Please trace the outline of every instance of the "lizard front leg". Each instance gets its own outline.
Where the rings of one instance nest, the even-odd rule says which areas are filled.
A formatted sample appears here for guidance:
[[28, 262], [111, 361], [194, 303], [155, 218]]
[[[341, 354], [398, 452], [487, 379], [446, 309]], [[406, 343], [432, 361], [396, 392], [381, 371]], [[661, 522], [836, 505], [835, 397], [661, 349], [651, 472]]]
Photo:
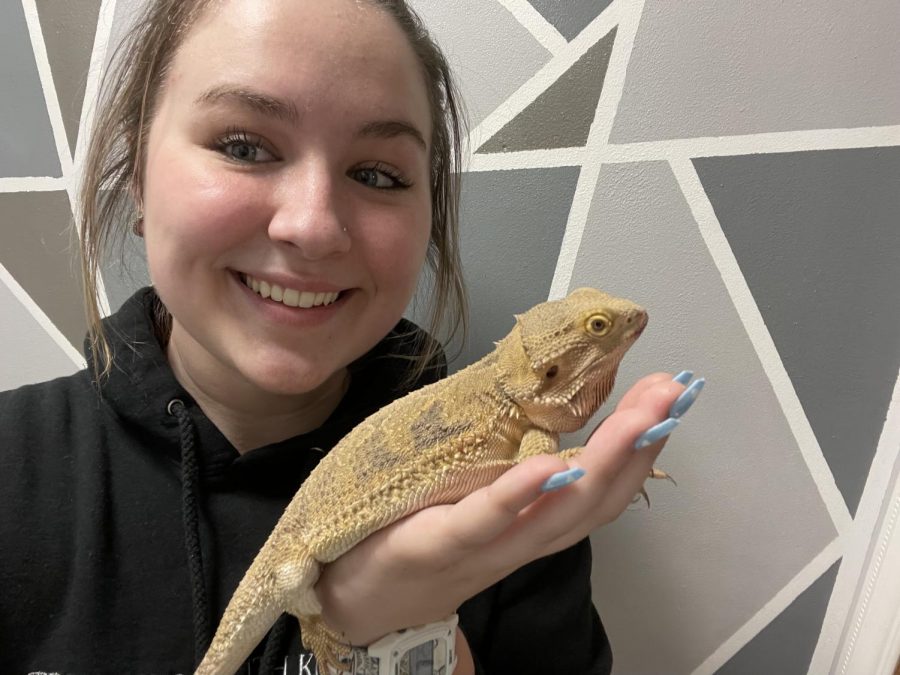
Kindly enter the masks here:
[[559, 448], [559, 435], [539, 428], [530, 428], [524, 434], [520, 443], [518, 451], [514, 458], [517, 463], [527, 458], [541, 454], [556, 454]]

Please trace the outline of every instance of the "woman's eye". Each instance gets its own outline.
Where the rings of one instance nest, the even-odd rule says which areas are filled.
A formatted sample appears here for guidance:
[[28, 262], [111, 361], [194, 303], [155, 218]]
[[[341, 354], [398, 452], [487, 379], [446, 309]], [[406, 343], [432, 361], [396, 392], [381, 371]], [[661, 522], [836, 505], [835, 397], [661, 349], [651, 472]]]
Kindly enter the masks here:
[[233, 131], [227, 136], [219, 140], [216, 144], [216, 149], [230, 159], [240, 163], [262, 163], [275, 161], [275, 157], [270, 152], [266, 150], [261, 139], [252, 137], [242, 131]]
[[364, 185], [378, 189], [390, 189], [405, 188], [411, 185], [398, 174], [385, 167], [376, 166], [357, 169], [353, 173], [354, 178]]

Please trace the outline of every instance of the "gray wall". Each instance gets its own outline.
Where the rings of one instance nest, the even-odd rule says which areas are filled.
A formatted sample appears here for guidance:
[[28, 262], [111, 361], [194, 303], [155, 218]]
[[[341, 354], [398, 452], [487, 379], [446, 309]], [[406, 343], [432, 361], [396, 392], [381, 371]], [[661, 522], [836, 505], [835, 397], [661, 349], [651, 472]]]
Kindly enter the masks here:
[[[595, 536], [594, 596], [613, 641], [617, 675], [831, 672], [838, 659], [871, 537], [888, 487], [872, 466], [891, 466], [900, 451], [883, 434], [900, 367], [900, 292], [900, 13], [893, 1], [727, 2], [609, 1], [414, 0], [458, 69], [472, 121], [464, 196], [463, 251], [473, 302], [473, 338], [457, 367], [485, 352], [510, 327], [513, 313], [579, 285], [593, 285], [633, 298], [649, 308], [651, 325], [622, 367], [620, 390], [646, 372], [690, 368], [709, 379], [708, 390], [673, 437], [660, 463], [680, 485], [650, 485], [653, 508], [635, 507]], [[79, 134], [111, 38], [121, 34], [138, 0], [10, 0], [0, 5], [0, 179], [0, 389], [75, 371], [84, 327], [67, 228], [84, 140]], [[139, 247], [131, 247], [127, 271], [111, 263], [105, 277], [111, 308], [146, 280]]]

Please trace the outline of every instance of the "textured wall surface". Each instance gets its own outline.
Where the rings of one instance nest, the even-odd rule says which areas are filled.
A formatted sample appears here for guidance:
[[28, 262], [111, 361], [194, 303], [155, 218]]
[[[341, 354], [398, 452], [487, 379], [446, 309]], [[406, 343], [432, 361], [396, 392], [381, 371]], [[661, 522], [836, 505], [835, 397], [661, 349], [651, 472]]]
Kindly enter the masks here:
[[[621, 369], [620, 390], [648, 371], [690, 368], [709, 379], [707, 391], [672, 438], [659, 464], [678, 478], [679, 486], [651, 484], [652, 510], [636, 506], [594, 536], [594, 596], [613, 643], [617, 675], [838, 673], [872, 537], [889, 487], [885, 474], [899, 454], [885, 430], [900, 423], [900, 41], [900, 14], [893, 0], [864, 2], [670, 2], [663, 0], [412, 0], [452, 59], [470, 112], [469, 159], [464, 183], [462, 249], [472, 297], [473, 336], [456, 368], [479, 356], [510, 328], [513, 313], [579, 285], [593, 285], [634, 298], [649, 309], [652, 323]], [[0, 389], [74, 372], [81, 364], [80, 343], [85, 329], [68, 226], [93, 98], [104, 63], [142, 0], [9, 0], [0, 4], [0, 340]], [[139, 240], [128, 241], [124, 258], [103, 267], [107, 296], [112, 309], [148, 279]]]

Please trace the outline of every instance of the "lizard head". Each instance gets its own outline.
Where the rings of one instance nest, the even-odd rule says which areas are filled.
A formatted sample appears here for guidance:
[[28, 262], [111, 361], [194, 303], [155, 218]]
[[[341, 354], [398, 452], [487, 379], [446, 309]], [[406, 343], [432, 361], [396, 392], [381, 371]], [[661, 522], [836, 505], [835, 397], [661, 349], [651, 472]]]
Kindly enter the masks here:
[[647, 323], [647, 311], [630, 301], [590, 288], [579, 288], [564, 299], [543, 303], [516, 317], [516, 325], [508, 336], [498, 344], [502, 389], [524, 412], [533, 423], [549, 431], [567, 432], [579, 429], [603, 403], [612, 390], [619, 365], [625, 353], [641, 334]]

